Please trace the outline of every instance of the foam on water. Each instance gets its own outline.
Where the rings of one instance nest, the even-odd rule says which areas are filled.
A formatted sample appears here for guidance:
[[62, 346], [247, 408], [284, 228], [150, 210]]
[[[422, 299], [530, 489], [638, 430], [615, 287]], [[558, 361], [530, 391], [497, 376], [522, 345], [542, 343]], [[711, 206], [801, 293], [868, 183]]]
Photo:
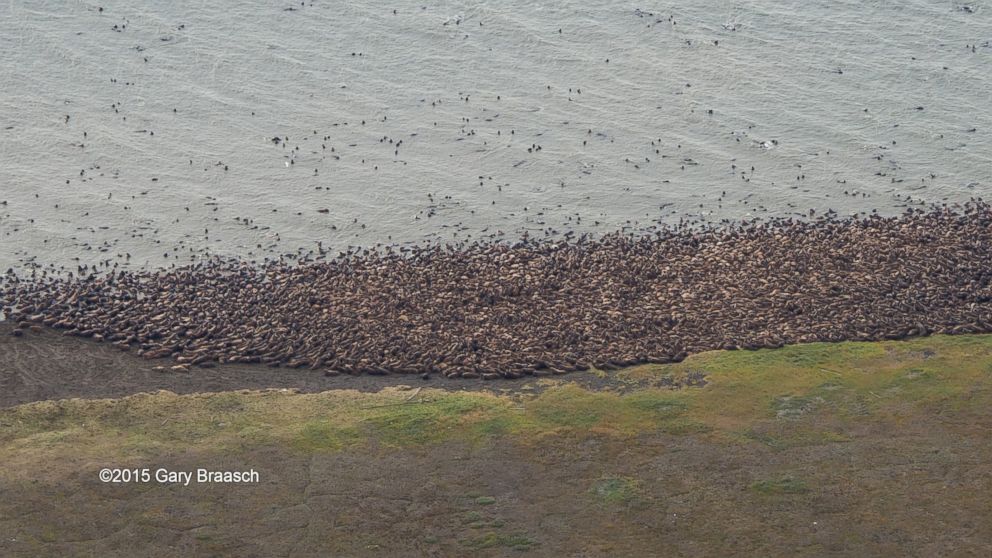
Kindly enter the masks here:
[[893, 213], [915, 203], [989, 198], [992, 179], [992, 8], [984, 2], [810, 2], [758, 0], [734, 3], [707, 1], [642, 5], [590, 1], [467, 3], [292, 2], [264, 5], [236, 2], [8, 2], [0, 7], [0, 203], [0, 266], [109, 262], [133, 266], [185, 263], [209, 253], [259, 258], [292, 251], [382, 243], [477, 239], [502, 231], [510, 239], [524, 232], [636, 230], [691, 215], [712, 220], [804, 213], [809, 208]]

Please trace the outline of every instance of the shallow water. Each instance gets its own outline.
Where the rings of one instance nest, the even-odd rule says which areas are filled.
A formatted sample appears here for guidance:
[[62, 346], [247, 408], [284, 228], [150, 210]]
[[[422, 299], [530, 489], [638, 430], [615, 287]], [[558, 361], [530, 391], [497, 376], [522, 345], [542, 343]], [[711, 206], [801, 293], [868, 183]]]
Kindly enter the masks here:
[[573, 0], [551, 4], [539, 2], [281, 2], [266, 6], [237, 2], [7, 2], [0, 7], [0, 222], [0, 267], [104, 262], [135, 267], [185, 263], [209, 253], [257, 258], [310, 249], [432, 240], [470, 240], [503, 234], [642, 229], [687, 217], [716, 220], [805, 213], [809, 208], [894, 213], [921, 202], [958, 202], [992, 193], [992, 10], [988, 2], [782, 1], [656, 3], [648, 5]]

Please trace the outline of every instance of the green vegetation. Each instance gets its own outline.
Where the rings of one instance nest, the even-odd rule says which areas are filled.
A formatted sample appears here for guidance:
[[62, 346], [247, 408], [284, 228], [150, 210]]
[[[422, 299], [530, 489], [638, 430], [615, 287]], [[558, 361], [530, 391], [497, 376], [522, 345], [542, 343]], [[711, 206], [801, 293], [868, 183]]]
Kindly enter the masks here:
[[795, 479], [791, 477], [785, 477], [777, 479], [762, 480], [752, 484], [751, 489], [756, 492], [763, 495], [801, 494], [809, 492], [809, 488], [804, 481]]
[[464, 545], [475, 550], [480, 550], [492, 548], [503, 547], [509, 548], [514, 550], [523, 551], [530, 549], [538, 543], [523, 534], [506, 534], [494, 532], [489, 532], [484, 535], [463, 541]]
[[729, 443], [756, 443], [777, 449], [848, 441], [844, 425], [869, 416], [879, 420], [899, 420], [915, 410], [943, 409], [980, 412], [989, 403], [992, 384], [992, 336], [940, 336], [898, 342], [795, 345], [775, 350], [713, 352], [693, 356], [680, 364], [639, 366], [611, 373], [616, 385], [625, 387], [663, 377], [668, 384], [692, 374], [705, 374], [706, 387], [645, 387], [628, 392], [586, 389], [565, 378], [534, 380], [540, 389], [501, 396], [486, 392], [448, 392], [434, 389], [388, 388], [374, 394], [345, 390], [306, 395], [280, 390], [178, 396], [169, 392], [142, 394], [117, 400], [68, 400], [28, 404], [0, 411], [0, 451], [10, 456], [57, 453], [72, 446], [74, 454], [89, 459], [115, 457], [138, 460], [170, 450], [178, 442], [193, 448], [236, 449], [283, 442], [302, 453], [337, 451], [372, 444], [388, 447], [424, 446], [454, 440], [478, 445], [497, 438], [510, 438], [522, 444], [541, 444], [546, 437], [605, 436], [624, 439], [650, 432], [679, 436], [702, 435]]
[[[50, 555], [64, 548], [79, 555], [117, 548], [120, 532], [159, 542], [162, 555], [174, 551], [177, 531], [195, 543], [200, 554], [251, 554], [257, 543], [276, 556], [320, 547], [319, 555], [387, 555], [409, 551], [435, 555], [501, 556], [566, 548], [569, 555], [640, 556], [670, 548], [672, 554], [750, 555], [901, 554], [977, 540], [967, 550], [981, 555], [981, 541], [988, 540], [988, 478], [977, 473], [991, 459], [986, 441], [992, 405], [992, 340], [991, 336], [931, 337], [902, 342], [815, 344], [772, 350], [705, 353], [672, 365], [646, 365], [606, 373], [537, 378], [525, 383], [489, 383], [498, 394], [396, 386], [369, 394], [347, 389], [304, 395], [288, 390], [246, 391], [180, 396], [166, 391], [111, 400], [46, 401], [0, 410], [0, 477], [5, 495], [0, 514], [14, 519], [12, 535], [27, 555]], [[251, 467], [262, 471], [262, 482], [253, 486], [198, 488], [138, 484], [110, 487], [95, 481], [97, 470], [106, 467]], [[96, 525], [105, 525], [102, 542], [93, 542]]]
[[612, 504], [623, 504], [631, 502], [638, 495], [640, 482], [635, 479], [617, 476], [603, 477], [593, 485], [592, 490], [593, 494], [603, 501]]
[[304, 425], [295, 441], [295, 446], [299, 449], [311, 452], [325, 450], [339, 450], [355, 443], [359, 440], [361, 435], [358, 429], [352, 427], [342, 428], [335, 425], [327, 420], [313, 420]]

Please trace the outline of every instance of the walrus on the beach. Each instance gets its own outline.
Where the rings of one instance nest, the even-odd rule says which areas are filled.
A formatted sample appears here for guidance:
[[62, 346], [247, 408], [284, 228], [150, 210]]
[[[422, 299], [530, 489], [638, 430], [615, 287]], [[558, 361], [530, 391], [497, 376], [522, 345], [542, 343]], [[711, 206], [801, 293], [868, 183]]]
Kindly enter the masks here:
[[318, 262], [277, 257], [258, 265], [243, 261], [218, 259], [151, 272], [102, 270], [79, 266], [78, 273], [17, 275], [10, 269], [0, 285], [0, 308], [17, 326], [15, 336], [44, 327], [138, 351], [144, 359], [172, 358], [181, 366], [251, 363], [353, 374], [401, 373], [485, 379], [562, 374], [595, 366], [606, 371], [640, 364], [681, 362], [691, 353], [714, 349], [759, 350], [799, 342], [894, 339], [937, 333], [992, 332], [992, 209], [977, 199], [954, 212], [946, 207], [886, 219], [876, 215], [838, 220], [832, 212], [812, 220], [780, 219], [698, 227], [685, 222], [644, 235], [618, 233], [562, 241], [476, 242], [459, 245], [347, 250], [336, 258]]

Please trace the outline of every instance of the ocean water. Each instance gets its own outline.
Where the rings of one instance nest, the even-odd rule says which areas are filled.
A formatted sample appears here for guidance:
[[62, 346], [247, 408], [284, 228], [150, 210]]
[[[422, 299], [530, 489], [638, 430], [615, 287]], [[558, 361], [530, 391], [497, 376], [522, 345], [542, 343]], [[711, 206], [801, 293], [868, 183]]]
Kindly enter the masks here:
[[284, 253], [358, 246], [554, 235], [575, 232], [648, 231], [662, 223], [808, 214], [808, 209], [895, 214], [910, 206], [992, 198], [992, 10], [989, 1], [832, 1], [764, 0], [625, 3], [604, 1], [521, 2], [213, 1], [140, 2], [11, 0], [0, 6], [0, 267], [88, 265], [142, 267], [184, 264], [214, 253], [260, 259]]

